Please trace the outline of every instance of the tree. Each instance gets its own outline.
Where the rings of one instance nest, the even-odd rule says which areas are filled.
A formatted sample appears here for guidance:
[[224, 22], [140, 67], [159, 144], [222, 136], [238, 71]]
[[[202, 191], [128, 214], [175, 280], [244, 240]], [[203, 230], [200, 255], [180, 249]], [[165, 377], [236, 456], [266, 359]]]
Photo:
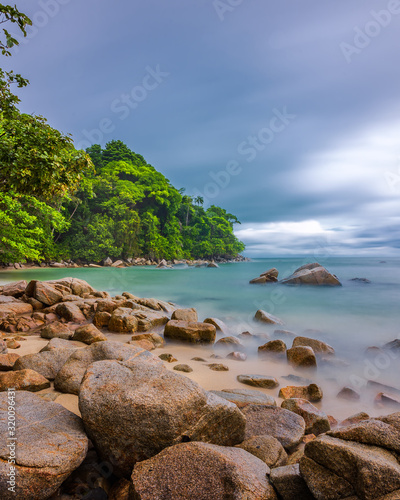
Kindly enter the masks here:
[[12, 118], [0, 120], [1, 137], [0, 146], [0, 191], [13, 192], [37, 197], [39, 199], [55, 203], [63, 197], [72, 193], [86, 180], [93, 167], [90, 158], [85, 152], [76, 150], [73, 146], [71, 138], [48, 125], [44, 118], [15, 112]]
[[[19, 74], [16, 74], [12, 71], [5, 71], [0, 68], [0, 114], [4, 117], [10, 117], [16, 110], [16, 104], [20, 101], [18, 97], [11, 92], [11, 85], [15, 83], [20, 88], [25, 86], [30, 82]], [[22, 13], [15, 7], [0, 4], [0, 24], [9, 23], [16, 24], [25, 38], [26, 35], [26, 26], [33, 23], [26, 15]], [[15, 45], [19, 45], [19, 42], [9, 33], [7, 29], [3, 28], [4, 39], [0, 39], [0, 49], [3, 56], [11, 56], [11, 48]]]

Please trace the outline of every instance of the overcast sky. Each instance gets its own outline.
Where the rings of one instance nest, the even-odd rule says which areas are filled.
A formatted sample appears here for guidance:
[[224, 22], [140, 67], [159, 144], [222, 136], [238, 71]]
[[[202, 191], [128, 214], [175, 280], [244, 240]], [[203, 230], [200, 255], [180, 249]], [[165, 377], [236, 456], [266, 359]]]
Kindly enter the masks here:
[[46, 116], [52, 126], [72, 134], [79, 148], [119, 138], [163, 173], [177, 188], [186, 187], [188, 194], [202, 195], [207, 204], [221, 205], [242, 220], [236, 234], [246, 243], [248, 256], [318, 254], [322, 247], [329, 255], [399, 255], [400, 240], [400, 67], [399, 62], [400, 4], [399, 0], [303, 0], [297, 3], [292, 0], [167, 0], [80, 0], [16, 0], [17, 7], [33, 19], [34, 27], [28, 29], [29, 35], [4, 65], [30, 78], [31, 85], [20, 92], [22, 111]]

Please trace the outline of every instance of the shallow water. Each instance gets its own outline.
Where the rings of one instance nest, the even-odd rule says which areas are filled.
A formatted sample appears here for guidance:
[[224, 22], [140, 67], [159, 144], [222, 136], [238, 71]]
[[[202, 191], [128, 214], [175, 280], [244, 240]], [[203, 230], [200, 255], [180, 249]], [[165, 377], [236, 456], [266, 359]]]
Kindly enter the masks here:
[[[326, 341], [336, 349], [337, 356], [349, 362], [349, 367], [331, 368], [319, 367], [313, 378], [323, 385], [326, 393], [333, 396], [344, 385], [352, 386], [362, 394], [362, 401], [354, 403], [335, 402], [336, 408], [345, 411], [367, 409], [372, 413], [383, 413], [373, 405], [373, 399], [378, 390], [369, 390], [365, 388], [367, 380], [371, 379], [390, 385], [400, 387], [400, 355], [379, 354], [371, 358], [365, 356], [365, 348], [372, 345], [380, 346], [400, 336], [400, 259], [356, 258], [330, 258], [320, 262], [341, 280], [343, 287], [292, 287], [278, 284], [250, 285], [248, 281], [271, 267], [277, 267], [281, 279], [311, 259], [286, 259], [256, 259], [251, 262], [224, 264], [218, 269], [178, 266], [173, 269], [156, 269], [152, 267], [59, 269], [46, 269], [10, 271], [0, 273], [0, 284], [21, 279], [49, 280], [69, 276], [83, 278], [98, 290], [107, 290], [113, 295], [127, 291], [142, 297], [154, 297], [174, 302], [182, 306], [197, 307], [200, 320], [212, 316], [220, 318], [226, 322], [234, 335], [247, 330], [253, 333], [267, 333], [273, 338], [274, 327], [265, 326], [252, 321], [256, 310], [261, 308], [281, 318], [285, 324], [284, 328], [300, 334], [307, 328], [321, 331], [310, 335]], [[254, 373], [254, 369], [261, 369], [256, 357], [256, 347], [265, 341], [261, 339], [255, 339], [248, 347], [249, 360], [245, 363], [233, 362], [241, 365], [242, 373]], [[354, 277], [371, 279], [371, 284], [350, 281]], [[277, 366], [268, 369], [281, 373]], [[220, 376], [210, 372], [210, 378]]]

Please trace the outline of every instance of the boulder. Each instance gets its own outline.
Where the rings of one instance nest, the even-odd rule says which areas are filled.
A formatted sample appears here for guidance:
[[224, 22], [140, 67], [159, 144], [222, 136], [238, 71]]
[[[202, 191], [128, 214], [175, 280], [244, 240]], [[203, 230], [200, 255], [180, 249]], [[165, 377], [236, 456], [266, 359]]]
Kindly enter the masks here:
[[49, 343], [38, 352], [42, 352], [51, 351], [58, 349], [71, 349], [75, 347], [76, 347], [71, 341], [55, 337], [48, 342]]
[[2, 294], [6, 296], [9, 296], [17, 298], [21, 297], [25, 292], [27, 286], [27, 282], [25, 280], [21, 280], [23, 281], [20, 281], [4, 285], [3, 287]]
[[305, 431], [306, 434], [313, 434], [316, 436], [330, 430], [330, 424], [327, 415], [313, 405], [307, 400], [299, 398], [291, 398], [283, 401], [281, 407], [293, 412], [303, 417], [306, 426]]
[[96, 301], [96, 313], [100, 312], [104, 312], [111, 313], [118, 307], [117, 302], [114, 301], [109, 299], [101, 299]]
[[42, 338], [49, 339], [57, 338], [66, 340], [70, 340], [73, 336], [73, 332], [64, 324], [59, 322], [55, 322], [46, 326], [42, 329], [40, 334]]
[[112, 314], [108, 324], [108, 329], [113, 332], [130, 333], [135, 332], [138, 328], [138, 320], [133, 314], [132, 309], [128, 308], [120, 307], [115, 310]]
[[302, 417], [292, 412], [285, 409], [273, 406], [261, 405], [249, 405], [242, 409], [246, 419], [246, 439], [254, 436], [267, 435], [275, 437], [282, 445], [287, 450], [291, 450], [297, 446], [301, 441], [305, 432], [305, 422]]
[[144, 339], [140, 340], [132, 340], [127, 343], [130, 345], [135, 346], [135, 347], [144, 349], [148, 351], [151, 351], [155, 349], [155, 348], [154, 344], [151, 341]]
[[[53, 305], [61, 301], [63, 297], [63, 293], [58, 290], [51, 284], [47, 282], [41, 282], [37, 281], [39, 282], [35, 282], [33, 290], [33, 298], [46, 305], [49, 306]], [[29, 288], [32, 282], [29, 283]]]
[[297, 464], [279, 467], [271, 470], [270, 480], [282, 499], [283, 500], [314, 500], [314, 496], [312, 495], [300, 473], [299, 465]]
[[303, 346], [299, 346], [297, 347], [293, 347], [286, 352], [288, 361], [293, 367], [300, 368], [317, 368], [317, 362], [315, 354], [312, 348]]
[[241, 375], [237, 376], [237, 380], [242, 383], [250, 386], [264, 388], [271, 389], [275, 388], [279, 386], [277, 379], [271, 376], [269, 376], [250, 374], [252, 375]]
[[297, 336], [293, 341], [292, 347], [305, 346], [311, 347], [316, 354], [335, 354], [335, 350], [330, 346], [324, 342], [319, 340], [313, 339], [312, 338]]
[[272, 324], [276, 324], [283, 325], [284, 323], [278, 318], [262, 310], [258, 310], [255, 315], [255, 320], [263, 323]]
[[33, 308], [31, 304], [20, 301], [14, 301], [12, 302], [0, 303], [0, 317], [4, 316], [5, 317], [12, 315], [32, 314]]
[[166, 324], [164, 332], [164, 337], [171, 340], [188, 342], [193, 343], [214, 343], [216, 336], [216, 329], [213, 325], [206, 323], [171, 320]]
[[133, 315], [137, 319], [138, 325], [137, 330], [141, 332], [147, 331], [153, 328], [162, 326], [166, 324], [169, 320], [168, 316], [162, 311], [150, 310], [142, 311], [134, 311]]
[[65, 319], [66, 321], [76, 323], [81, 323], [86, 321], [86, 319], [80, 308], [78, 307], [77, 303], [69, 302], [64, 302], [57, 305], [56, 309], [56, 313], [61, 317]]
[[[105, 341], [95, 343], [83, 349], [76, 350], [68, 359], [56, 376], [54, 384], [56, 390], [66, 393], [74, 394], [78, 394], [82, 380], [87, 368], [94, 362], [104, 360], [117, 360], [122, 361], [139, 358], [148, 359], [154, 364], [154, 357], [146, 350], [127, 345], [117, 341]], [[158, 364], [163, 364], [158, 359]]]
[[265, 463], [254, 456], [239, 448], [223, 447], [205, 443], [182, 443], [166, 449], [156, 456], [148, 460], [136, 464], [131, 477], [133, 485], [133, 498], [143, 500], [167, 499], [174, 500], [188, 499], [221, 500], [231, 499], [240, 500], [277, 500], [276, 494], [267, 477], [269, 470]]
[[164, 344], [164, 339], [159, 334], [155, 333], [135, 333], [131, 338], [132, 342], [133, 341], [145, 340], [150, 342], [153, 344], [154, 348], [162, 347]]
[[15, 364], [13, 370], [20, 370], [29, 369], [34, 370], [39, 373], [48, 380], [54, 380], [61, 369], [68, 359], [77, 349], [77, 347], [70, 345], [70, 348], [60, 348], [27, 355], [20, 357]]
[[264, 405], [277, 406], [274, 398], [257, 390], [243, 389], [224, 389], [220, 391], [212, 390], [210, 392], [235, 404], [240, 408], [244, 407], [251, 404], [260, 404]]
[[93, 318], [93, 324], [98, 328], [103, 328], [107, 327], [107, 329], [110, 322], [111, 317], [110, 313], [103, 311], [105, 312], [96, 312]]
[[254, 436], [244, 441], [239, 445], [237, 446], [252, 454], [264, 462], [270, 468], [280, 467], [286, 465], [288, 457], [286, 452], [280, 442], [275, 437], [263, 435], [261, 436]]
[[[15, 492], [9, 491], [7, 481], [9, 481], [10, 465], [8, 461], [11, 452], [6, 439], [0, 440], [0, 483], [1, 499], [6, 500], [24, 499], [29, 500], [44, 500], [49, 498], [59, 487], [64, 480], [79, 466], [86, 456], [88, 445], [88, 440], [84, 432], [80, 418], [58, 404], [45, 401], [36, 395], [23, 391], [18, 391], [15, 395], [15, 399], [17, 450], [15, 468]], [[7, 427], [8, 402], [7, 394], [3, 393], [0, 397], [0, 434], [4, 436], [8, 434]]]
[[18, 391], [23, 390], [34, 392], [50, 387], [50, 382], [44, 377], [36, 371], [29, 369], [25, 369], [21, 370], [15, 371], [0, 372], [0, 392], [4, 391], [8, 391], [9, 388], [13, 388]]
[[358, 393], [353, 389], [349, 387], [345, 387], [340, 390], [336, 397], [338, 398], [347, 400], [352, 401], [356, 401], [360, 399], [360, 394]]
[[229, 336], [228, 337], [224, 337], [220, 339], [215, 343], [215, 347], [218, 348], [232, 349], [232, 346], [238, 346], [243, 347], [243, 345], [241, 341], [237, 337]]
[[148, 353], [146, 358], [137, 355], [125, 361], [108, 360], [94, 363], [87, 369], [79, 393], [79, 407], [88, 434], [102, 458], [114, 464], [114, 473], [119, 476], [128, 477], [135, 463], [152, 457], [165, 448], [181, 442], [202, 441], [225, 446], [232, 446], [244, 440], [245, 418], [239, 409], [233, 404], [203, 390], [198, 384], [187, 377], [166, 369], [157, 358]]
[[80, 327], [75, 331], [72, 340], [79, 341], [89, 345], [95, 342], [106, 341], [107, 337], [93, 324], [89, 324]]
[[281, 389], [280, 388], [279, 397], [283, 399], [298, 398], [305, 399], [312, 402], [316, 402], [321, 401], [323, 397], [323, 393], [321, 388], [316, 384], [310, 384], [307, 386], [288, 386]]
[[124, 267], [124, 262], [122, 260], [118, 260], [116, 261], [110, 265], [112, 266], [110, 267]]
[[103, 265], [106, 267], [110, 267], [113, 263], [112, 259], [109, 257], [108, 256], [105, 260], [104, 258]]
[[[394, 452], [400, 454], [400, 414], [395, 414], [391, 416], [392, 420], [385, 421], [385, 416], [381, 419], [370, 419], [361, 421], [333, 431], [328, 432], [328, 435], [347, 441], [353, 441], [369, 445], [378, 446]], [[393, 426], [393, 423], [398, 426]], [[393, 421], [395, 417], [396, 422]]]
[[250, 284], [264, 284], [268, 281], [266, 276], [259, 276], [261, 277], [257, 277], [249, 281]]
[[15, 363], [19, 356], [18, 354], [10, 353], [8, 354], [0, 354], [0, 372], [8, 371], [12, 370]]
[[292, 275], [280, 281], [280, 283], [285, 284], [292, 285], [296, 285], [341, 286], [340, 282], [336, 276], [330, 273], [324, 267], [317, 263], [313, 263], [302, 266], [295, 270]]
[[305, 448], [305, 455], [300, 462], [300, 470], [310, 490], [316, 498], [345, 498], [354, 495], [366, 500], [373, 500], [400, 488], [400, 464], [391, 452], [378, 447], [340, 439], [327, 435], [323, 435], [308, 443]]
[[204, 323], [208, 323], [215, 326], [216, 330], [223, 333], [225, 335], [227, 335], [229, 331], [229, 329], [227, 325], [221, 320], [217, 318], [213, 318], [209, 317], [211, 318], [206, 318], [204, 321]]
[[197, 312], [195, 308], [192, 308], [188, 309], [177, 309], [172, 313], [171, 318], [173, 320], [184, 321], [193, 322], [197, 322], [198, 320], [198, 316]]
[[260, 276], [263, 276], [275, 278], [275, 279], [278, 278], [279, 272], [276, 268], [270, 268], [270, 269], [261, 274]]
[[273, 340], [268, 342], [263, 345], [258, 347], [258, 353], [259, 357], [271, 357], [269, 356], [277, 357], [281, 357], [285, 355], [287, 347], [285, 343], [281, 340]]

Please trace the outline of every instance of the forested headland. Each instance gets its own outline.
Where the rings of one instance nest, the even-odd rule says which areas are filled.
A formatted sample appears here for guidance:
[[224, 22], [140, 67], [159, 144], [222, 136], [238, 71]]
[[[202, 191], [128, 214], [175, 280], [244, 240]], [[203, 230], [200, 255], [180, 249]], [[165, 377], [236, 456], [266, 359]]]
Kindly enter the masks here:
[[[112, 140], [103, 148], [99, 145], [93, 145], [85, 151], [75, 149], [72, 137], [51, 127], [43, 117], [21, 113], [18, 108], [19, 99], [11, 87], [25, 87], [29, 82], [20, 75], [0, 69], [0, 264], [68, 260], [87, 262], [99, 262], [108, 257], [125, 259], [135, 257], [154, 259], [235, 258], [245, 247], [234, 235], [233, 228], [239, 220], [222, 208], [213, 205], [205, 209], [201, 196], [194, 198], [173, 186], [166, 177], [120, 141]], [[16, 23], [24, 34], [31, 21], [14, 7], [0, 6], [0, 21]], [[5, 41], [0, 41], [0, 49], [4, 57], [11, 56], [10, 48], [17, 43], [4, 28]]]

